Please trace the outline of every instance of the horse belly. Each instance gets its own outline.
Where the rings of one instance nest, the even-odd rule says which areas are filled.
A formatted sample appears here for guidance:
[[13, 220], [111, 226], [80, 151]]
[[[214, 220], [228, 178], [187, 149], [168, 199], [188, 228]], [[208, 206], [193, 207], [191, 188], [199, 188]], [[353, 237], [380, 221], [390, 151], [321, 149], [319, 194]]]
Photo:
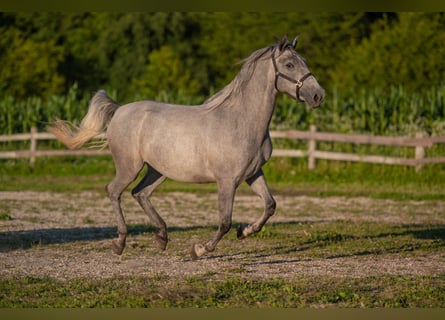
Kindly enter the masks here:
[[165, 176], [176, 181], [202, 183], [215, 181], [215, 177], [209, 168], [208, 159], [205, 155], [203, 147], [196, 143], [191, 143], [190, 140], [178, 138], [174, 140], [166, 141], [164, 136], [164, 142], [160, 142], [161, 139], [145, 144], [143, 157], [145, 161], [159, 172]]

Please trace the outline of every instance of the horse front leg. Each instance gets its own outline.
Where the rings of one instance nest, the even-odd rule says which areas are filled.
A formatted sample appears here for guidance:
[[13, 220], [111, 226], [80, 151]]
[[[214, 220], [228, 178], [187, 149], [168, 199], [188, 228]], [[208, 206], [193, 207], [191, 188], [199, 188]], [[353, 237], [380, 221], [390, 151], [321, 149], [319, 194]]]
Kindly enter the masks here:
[[230, 230], [232, 222], [232, 214], [234, 198], [237, 185], [231, 181], [218, 182], [218, 199], [219, 221], [219, 225], [218, 229], [216, 233], [205, 245], [199, 244], [195, 244], [193, 245], [190, 253], [192, 258], [194, 260], [209, 252], [213, 252], [215, 249], [217, 244], [228, 231]]
[[274, 214], [276, 207], [276, 203], [270, 192], [263, 173], [261, 169], [258, 173], [251, 178], [246, 180], [254, 192], [261, 197], [264, 202], [264, 212], [262, 216], [255, 222], [253, 224], [240, 226], [238, 229], [237, 234], [238, 239], [243, 239], [253, 233], [259, 232], [270, 217]]

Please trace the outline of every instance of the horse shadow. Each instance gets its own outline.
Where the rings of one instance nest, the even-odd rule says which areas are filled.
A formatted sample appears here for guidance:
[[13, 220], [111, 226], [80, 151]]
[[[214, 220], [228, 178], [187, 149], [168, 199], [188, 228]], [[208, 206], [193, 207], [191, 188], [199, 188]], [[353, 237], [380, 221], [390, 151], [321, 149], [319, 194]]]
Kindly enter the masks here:
[[[70, 243], [80, 241], [96, 241], [112, 239], [118, 236], [117, 227], [112, 227], [103, 226], [99, 227], [84, 227], [62, 228], [54, 228], [27, 230], [12, 231], [0, 232], [0, 253], [13, 251], [30, 249], [36, 246]], [[149, 225], [138, 224], [134, 225], [128, 225], [128, 235], [138, 235], [155, 232], [155, 228]], [[202, 226], [180, 227], [174, 226], [168, 228], [168, 232], [176, 232], [196, 230], [206, 228]]]
[[[97, 241], [111, 239], [117, 237], [117, 227], [105, 226], [95, 227], [54, 228], [0, 232], [0, 252], [8, 252], [16, 250], [30, 249], [36, 246], [56, 244], [62, 244], [80, 241]], [[375, 235], [363, 235], [359, 236], [341, 233], [325, 239], [311, 239], [291, 245], [277, 245], [275, 248], [275, 255], [279, 256], [282, 260], [284, 255], [288, 254], [293, 256], [293, 260], [295, 260], [295, 253], [302, 252], [319, 247], [323, 247], [330, 243], [335, 242], [340, 243], [361, 238], [374, 239], [391, 237], [395, 238], [410, 235], [415, 238], [419, 239], [440, 241], [440, 246], [445, 246], [445, 225], [439, 225], [435, 227], [415, 224], [408, 226], [405, 230], [382, 233]], [[129, 235], [139, 235], [147, 233], [153, 233], [155, 230], [154, 226], [142, 224], [127, 225]], [[366, 249], [361, 251], [329, 256], [328, 259], [340, 258], [350, 256], [362, 256], [376, 254], [376, 251]], [[197, 226], [182, 227], [174, 226], [168, 227], [168, 232], [178, 232], [197, 231], [209, 228], [206, 226], [195, 225]], [[290, 221], [288, 222], [278, 222], [270, 224], [284, 224], [289, 225], [305, 223], [309, 224], [316, 223], [320, 223], [320, 221], [313, 222]], [[384, 251], [387, 252], [395, 252], [406, 251], [407, 248], [395, 246]], [[252, 258], [259, 259], [254, 263], [260, 263], [261, 254]], [[217, 255], [206, 257], [209, 259], [222, 257]], [[269, 264], [280, 263], [280, 261], [263, 262]], [[233, 229], [242, 223], [234, 222]], [[266, 254], [265, 256], [270, 257], [270, 254]], [[237, 255], [242, 254], [238, 251]]]
[[[322, 248], [334, 243], [339, 244], [354, 240], [366, 239], [373, 240], [410, 236], [415, 239], [428, 240], [433, 240], [437, 242], [436, 246], [441, 247], [445, 247], [445, 225], [440, 225], [432, 227], [431, 225], [413, 224], [404, 226], [404, 230], [380, 233], [373, 235], [362, 235], [358, 236], [345, 233], [337, 233], [323, 239], [311, 239], [293, 244], [279, 245], [275, 246], [274, 253], [258, 254], [252, 257], [252, 261], [244, 265], [277, 265], [285, 263], [297, 263], [302, 260], [294, 255], [318, 248]], [[416, 245], [412, 246], [409, 244], [399, 244], [395, 241], [393, 246], [387, 247], [381, 252], [379, 248], [374, 249], [364, 249], [360, 251], [352, 251], [348, 253], [333, 254], [325, 257], [325, 259], [334, 259], [372, 255], [388, 253], [396, 253], [409, 251], [413, 251], [417, 249]], [[301, 222], [278, 222], [274, 224], [301, 224]], [[307, 224], [320, 223], [318, 222], [304, 222]], [[282, 258], [288, 255], [290, 259]], [[273, 256], [277, 257], [274, 260]]]

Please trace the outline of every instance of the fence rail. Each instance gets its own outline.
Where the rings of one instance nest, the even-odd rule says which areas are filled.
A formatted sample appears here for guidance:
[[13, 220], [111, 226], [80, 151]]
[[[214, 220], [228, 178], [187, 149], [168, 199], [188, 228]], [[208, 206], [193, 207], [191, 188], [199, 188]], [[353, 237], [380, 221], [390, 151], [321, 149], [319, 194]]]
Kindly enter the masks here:
[[[277, 157], [308, 157], [308, 169], [314, 169], [316, 165], [316, 159], [357, 162], [362, 162], [393, 165], [415, 166], [418, 171], [425, 165], [437, 163], [445, 163], [445, 156], [441, 157], [426, 157], [425, 149], [431, 147], [436, 144], [445, 144], [445, 136], [429, 137], [425, 137], [418, 133], [415, 137], [390, 137], [355, 134], [342, 134], [336, 133], [318, 132], [316, 126], [311, 126], [309, 131], [287, 130], [289, 131], [271, 131], [270, 136], [274, 139], [283, 139], [304, 140], [308, 141], [307, 150], [291, 149], [274, 149], [272, 156]], [[0, 136], [0, 142], [19, 141], [30, 141], [30, 150], [6, 151], [0, 152], [0, 159], [30, 158], [30, 167], [34, 167], [35, 162], [37, 157], [50, 156], [67, 156], [82, 155], [86, 156], [99, 155], [107, 155], [111, 153], [108, 149], [100, 150], [37, 150], [38, 140], [56, 140], [52, 134], [44, 132], [37, 132], [37, 129], [33, 127], [30, 133], [26, 133]], [[399, 147], [415, 147], [414, 158], [390, 157], [386, 156], [370, 155], [325, 151], [317, 150], [317, 142], [335, 142], [357, 144], [364, 144]]]

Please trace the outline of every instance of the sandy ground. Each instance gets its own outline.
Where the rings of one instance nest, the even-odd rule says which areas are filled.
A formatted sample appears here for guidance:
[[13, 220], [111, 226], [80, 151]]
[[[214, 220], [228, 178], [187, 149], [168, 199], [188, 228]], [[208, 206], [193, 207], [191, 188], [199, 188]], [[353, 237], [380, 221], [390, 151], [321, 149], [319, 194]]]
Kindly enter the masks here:
[[[110, 240], [116, 233], [115, 220], [108, 198], [103, 193], [85, 192], [72, 194], [39, 192], [0, 192], [0, 215], [9, 217], [0, 219], [0, 277], [22, 276], [45, 277], [68, 279], [79, 277], [101, 278], [130, 275], [167, 277], [172, 279], [196, 275], [241, 273], [247, 276], [259, 276], [265, 278], [291, 278], [307, 276], [357, 277], [391, 275], [436, 275], [445, 273], [445, 251], [412, 255], [400, 254], [356, 255], [319, 259], [282, 254], [264, 254], [261, 249], [261, 239], [248, 239], [236, 242], [236, 246], [223, 239], [214, 253], [196, 261], [191, 261], [186, 248], [194, 242], [204, 240], [193, 236], [185, 243], [173, 243], [163, 252], [157, 251], [147, 231], [131, 234], [127, 241], [127, 249], [121, 257], [111, 253]], [[289, 196], [275, 196], [278, 204], [277, 214], [268, 223], [287, 222], [303, 223], [310, 222], [327, 222], [336, 220], [357, 221], [380, 221], [397, 224], [413, 224], [445, 225], [445, 201], [399, 201], [364, 198]], [[216, 194], [176, 193], [154, 194], [153, 203], [160, 212], [169, 228], [192, 230], [217, 225]], [[235, 222], [249, 223], [258, 218], [262, 210], [262, 202], [255, 195], [237, 194], [233, 218]], [[128, 225], [139, 226], [150, 223], [130, 194], [124, 193], [122, 201]], [[235, 231], [225, 236], [234, 238]]]

